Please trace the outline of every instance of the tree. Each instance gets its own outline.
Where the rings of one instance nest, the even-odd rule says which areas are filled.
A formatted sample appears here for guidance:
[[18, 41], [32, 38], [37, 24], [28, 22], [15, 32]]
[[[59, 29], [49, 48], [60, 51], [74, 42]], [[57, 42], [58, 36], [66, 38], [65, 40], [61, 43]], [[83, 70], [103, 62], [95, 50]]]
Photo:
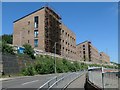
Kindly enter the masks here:
[[6, 34], [2, 35], [2, 41], [6, 42], [8, 44], [12, 44], [13, 40], [13, 35], [11, 34], [9, 35]]
[[[3, 42], [1, 43], [2, 45], [1, 50], [2, 48], [2, 53], [7, 54], [14, 54], [12, 55], [16, 54], [13, 52], [15, 51], [12, 46], [11, 46], [7, 44], [5, 43], [7, 42]], [[1, 46], [1, 45], [0, 44], [0, 46]]]
[[34, 53], [34, 49], [32, 48], [30, 44], [24, 44], [23, 47], [25, 48], [24, 53], [25, 54], [26, 54], [32, 58], [33, 59], [35, 59]]

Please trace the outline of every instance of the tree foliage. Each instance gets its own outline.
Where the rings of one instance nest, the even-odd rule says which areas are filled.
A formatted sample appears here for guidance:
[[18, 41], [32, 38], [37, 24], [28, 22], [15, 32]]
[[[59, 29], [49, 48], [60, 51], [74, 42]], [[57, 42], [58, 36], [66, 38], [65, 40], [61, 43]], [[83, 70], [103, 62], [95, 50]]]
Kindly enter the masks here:
[[25, 48], [24, 53], [25, 54], [29, 56], [33, 59], [35, 59], [34, 53], [34, 49], [32, 48], [30, 44], [24, 44], [23, 47]]
[[36, 57], [36, 61], [37, 59], [35, 66], [34, 64], [35, 71], [39, 74], [47, 74], [54, 73], [54, 60], [52, 58], [48, 58], [48, 56], [42, 57], [43, 56], [39, 57]]
[[7, 42], [3, 42], [1, 43], [2, 45], [1, 50], [2, 48], [2, 53], [7, 54], [14, 54], [12, 55], [16, 54], [13, 52], [15, 51], [12, 46], [11, 46], [7, 44], [5, 43]]
[[12, 44], [13, 40], [13, 35], [12, 34], [6, 35], [8, 34], [4, 34], [3, 36], [2, 34], [2, 41], [6, 42], [8, 44]]
[[26, 76], [31, 76], [35, 75], [35, 71], [33, 67], [34, 66], [29, 66], [27, 67], [22, 70], [22, 74]]

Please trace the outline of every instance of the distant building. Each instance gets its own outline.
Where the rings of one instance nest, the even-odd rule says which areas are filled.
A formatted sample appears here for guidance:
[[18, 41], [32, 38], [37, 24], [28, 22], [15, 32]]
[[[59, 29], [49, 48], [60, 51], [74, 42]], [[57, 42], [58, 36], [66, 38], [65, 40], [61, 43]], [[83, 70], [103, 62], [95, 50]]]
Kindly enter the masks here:
[[106, 54], [104, 52], [100, 52], [100, 59], [102, 62], [103, 63], [110, 64], [110, 57]]
[[101, 63], [99, 59], [99, 53], [97, 49], [92, 45], [90, 41], [87, 41], [83, 42], [77, 45], [77, 56], [78, 60], [82, 61], [91, 62], [97, 63]]
[[14, 26], [13, 41], [13, 45], [17, 46], [21, 46], [26, 43], [30, 44], [33, 48], [40, 50], [44, 52], [48, 52], [53, 53], [55, 52], [54, 49], [55, 42], [56, 42], [56, 54], [60, 55], [66, 58], [76, 59], [76, 37], [74, 33], [68, 29], [65, 25], [61, 23], [61, 17], [55, 12], [50, 8], [48, 7], [42, 7], [42, 8], [31, 13], [15, 21], [14, 22]]

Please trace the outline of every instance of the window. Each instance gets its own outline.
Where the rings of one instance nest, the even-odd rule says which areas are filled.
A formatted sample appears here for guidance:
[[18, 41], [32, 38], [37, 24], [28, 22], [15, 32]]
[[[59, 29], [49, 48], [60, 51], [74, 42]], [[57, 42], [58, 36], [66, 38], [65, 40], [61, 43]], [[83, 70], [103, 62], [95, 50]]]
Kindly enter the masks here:
[[85, 54], [85, 51], [83, 51], [83, 54]]
[[82, 46], [85, 47], [85, 45]]
[[66, 31], [66, 35], [67, 37], [67, 33]]
[[35, 39], [34, 42], [34, 46], [37, 47], [38, 47], [38, 39]]
[[61, 42], [61, 39], [58, 40]]
[[30, 33], [29, 29], [28, 31], [28, 35]]
[[28, 21], [28, 25], [30, 25], [30, 21]]
[[28, 42], [29, 44], [29, 39]]
[[35, 16], [34, 19], [34, 27], [37, 28], [38, 28], [38, 16]]
[[64, 33], [64, 30], [62, 30], [62, 33]]
[[61, 46], [60, 44], [60, 48], [61, 50]]
[[68, 36], [69, 38], [69, 33]]
[[38, 30], [34, 30], [34, 37], [37, 38], [38, 36]]

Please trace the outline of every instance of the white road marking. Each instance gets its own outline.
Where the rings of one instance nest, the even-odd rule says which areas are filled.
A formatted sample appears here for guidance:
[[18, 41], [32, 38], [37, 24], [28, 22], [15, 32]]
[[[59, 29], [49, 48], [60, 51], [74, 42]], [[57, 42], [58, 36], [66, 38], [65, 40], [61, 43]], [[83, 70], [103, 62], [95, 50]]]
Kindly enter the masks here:
[[54, 77], [45, 83], [36, 90], [38, 90], [42, 88], [52, 80], [56, 78], [56, 76]]
[[36, 81], [32, 81], [21, 84], [23, 85], [30, 84], [31, 83], [38, 82], [40, 80], [34, 80]]

